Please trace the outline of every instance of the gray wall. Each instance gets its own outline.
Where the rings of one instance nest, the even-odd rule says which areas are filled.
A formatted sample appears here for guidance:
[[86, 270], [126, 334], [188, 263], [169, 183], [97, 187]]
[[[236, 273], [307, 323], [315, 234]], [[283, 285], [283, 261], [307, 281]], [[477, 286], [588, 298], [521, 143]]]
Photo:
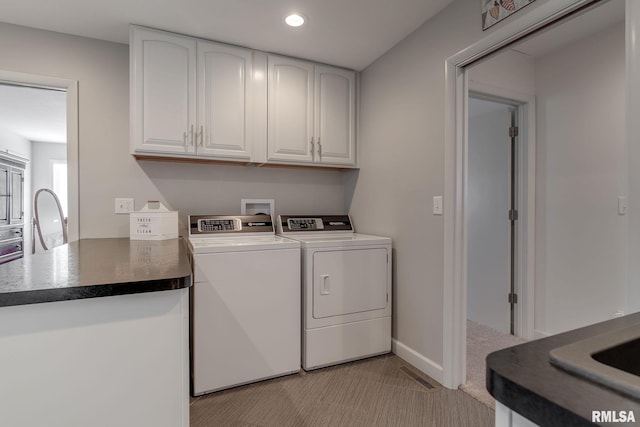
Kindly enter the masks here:
[[560, 332], [612, 318], [615, 312], [625, 308], [627, 217], [617, 214], [617, 197], [626, 195], [625, 84], [625, 47], [624, 24], [620, 24], [537, 60], [535, 71], [537, 130], [536, 227], [536, 269], [535, 330], [540, 335]]
[[184, 221], [185, 215], [192, 212], [207, 213], [212, 212], [239, 213], [241, 197], [276, 198], [276, 211], [291, 213], [320, 212], [335, 213], [344, 211], [342, 173], [333, 171], [258, 169], [250, 167], [138, 162], [129, 154], [129, 53], [126, 45], [44, 31], [8, 24], [0, 24], [0, 69], [5, 70], [77, 80], [79, 88], [79, 142], [80, 238], [128, 236], [128, 215], [114, 215], [114, 197], [135, 197], [137, 209], [141, 208], [147, 199], [160, 199], [171, 209], [179, 210]]
[[[443, 233], [443, 217], [431, 215], [432, 196], [443, 195], [444, 177], [444, 114], [445, 62], [447, 58], [503, 26], [504, 22], [482, 32], [478, 1], [457, 0], [394, 47], [361, 73], [360, 153], [361, 169], [358, 177], [354, 171], [345, 177], [347, 206], [358, 223], [359, 231], [390, 236], [394, 242], [394, 319], [393, 333], [396, 343], [412, 354], [419, 365], [433, 376], [441, 375], [443, 356]], [[548, 2], [539, 0], [524, 8], [523, 14]]]

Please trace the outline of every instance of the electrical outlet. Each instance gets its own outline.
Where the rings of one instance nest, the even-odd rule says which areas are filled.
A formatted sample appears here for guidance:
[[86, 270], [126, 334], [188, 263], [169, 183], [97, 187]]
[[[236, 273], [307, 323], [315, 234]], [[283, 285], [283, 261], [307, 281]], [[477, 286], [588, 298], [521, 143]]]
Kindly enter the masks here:
[[130, 213], [134, 211], [134, 198], [115, 198], [115, 214], [126, 214]]

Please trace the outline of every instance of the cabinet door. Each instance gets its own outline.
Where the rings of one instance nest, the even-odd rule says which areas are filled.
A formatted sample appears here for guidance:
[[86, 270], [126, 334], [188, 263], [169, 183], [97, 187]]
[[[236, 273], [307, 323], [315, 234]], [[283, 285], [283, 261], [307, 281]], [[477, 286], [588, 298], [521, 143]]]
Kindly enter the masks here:
[[13, 224], [23, 223], [24, 219], [24, 171], [17, 169], [11, 169], [10, 174], [10, 181], [11, 194], [9, 198], [10, 200], [10, 222]]
[[131, 48], [131, 68], [132, 148], [134, 152], [177, 153], [194, 152], [196, 99], [196, 41], [193, 39], [157, 31], [132, 27]]
[[313, 122], [313, 91], [314, 67], [311, 63], [273, 56], [269, 56], [268, 113], [268, 160], [288, 161], [298, 163], [310, 163], [314, 161]]
[[9, 215], [10, 192], [10, 169], [8, 166], [0, 164], [0, 225], [7, 224], [9, 223], [10, 213]]
[[356, 161], [355, 118], [355, 108], [356, 86], [355, 72], [338, 68], [316, 65], [315, 70], [315, 120], [316, 154], [317, 162], [340, 165], [355, 165]]
[[252, 66], [252, 53], [248, 50], [215, 43], [198, 41], [198, 128], [197, 151], [198, 155], [250, 160], [250, 151], [248, 135], [250, 123], [250, 99], [249, 95]]

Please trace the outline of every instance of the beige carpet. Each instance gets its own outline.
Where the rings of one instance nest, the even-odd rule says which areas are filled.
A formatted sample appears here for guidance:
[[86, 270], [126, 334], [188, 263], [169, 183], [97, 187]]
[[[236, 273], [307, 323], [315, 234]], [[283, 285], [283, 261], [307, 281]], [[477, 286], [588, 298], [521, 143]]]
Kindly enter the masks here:
[[467, 320], [467, 382], [458, 388], [491, 408], [495, 408], [495, 401], [486, 389], [486, 368], [485, 359], [488, 354], [495, 351], [523, 343], [526, 340], [507, 334], [503, 333], [472, 321]]
[[190, 427], [329, 427], [489, 427], [495, 424], [493, 411], [464, 392], [446, 389], [395, 355], [389, 354], [359, 361], [292, 375], [226, 390], [192, 399], [190, 409]]

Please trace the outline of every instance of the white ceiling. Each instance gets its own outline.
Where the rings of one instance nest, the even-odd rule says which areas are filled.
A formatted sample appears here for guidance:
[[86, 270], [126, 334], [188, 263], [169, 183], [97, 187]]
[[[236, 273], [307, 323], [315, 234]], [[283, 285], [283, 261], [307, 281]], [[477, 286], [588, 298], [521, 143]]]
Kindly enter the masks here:
[[[364, 68], [450, 3], [453, 0], [109, 0], [56, 0], [0, 0], [0, 20], [10, 23], [121, 43], [128, 43], [128, 25], [132, 23], [199, 37], [312, 60], [359, 70]], [[299, 28], [286, 27], [282, 22], [284, 15], [292, 11], [301, 12], [309, 18], [308, 24]]]
[[15, 86], [0, 84], [0, 128], [5, 128], [21, 136], [30, 141], [66, 143], [66, 92], [55, 90], [39, 89], [28, 87]]

